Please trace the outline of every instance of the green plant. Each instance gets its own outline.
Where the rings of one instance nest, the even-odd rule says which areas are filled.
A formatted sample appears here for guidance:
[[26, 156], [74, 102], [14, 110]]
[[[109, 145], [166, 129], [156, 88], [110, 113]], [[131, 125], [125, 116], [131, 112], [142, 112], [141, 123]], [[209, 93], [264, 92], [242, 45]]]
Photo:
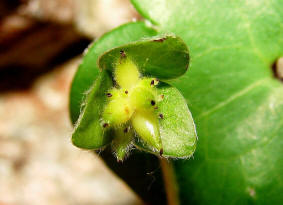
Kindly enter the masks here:
[[[98, 57], [107, 50], [160, 33], [173, 33], [181, 37], [190, 48], [191, 64], [189, 71], [178, 79], [170, 80], [170, 84], [176, 87], [185, 98], [194, 117], [199, 137], [198, 146], [193, 159], [172, 161], [173, 171], [176, 177], [180, 202], [186, 204], [281, 204], [283, 199], [283, 157], [283, 139], [283, 90], [282, 83], [274, 77], [271, 67], [278, 58], [283, 55], [283, 31], [282, 27], [283, 17], [282, 3], [278, 0], [223, 1], [219, 0], [210, 1], [178, 0], [174, 1], [146, 0], [132, 0], [133, 4], [143, 16], [154, 24], [154, 28], [146, 25], [142, 22], [131, 23], [120, 27], [105, 35], [91, 46], [80, 67], [75, 77], [71, 92], [71, 110], [73, 123], [79, 115], [79, 109], [84, 93], [91, 85], [98, 74], [96, 64]], [[137, 188], [140, 184], [136, 182], [129, 182], [126, 175], [121, 175], [122, 165], [118, 167], [111, 167], [116, 171], [140, 194], [144, 191]], [[154, 159], [142, 154], [143, 159], [155, 163]], [[126, 167], [130, 169], [134, 167], [133, 163]], [[132, 158], [139, 156], [134, 153]]]
[[[81, 148], [92, 149], [100, 149], [112, 142], [111, 144], [118, 161], [122, 161], [128, 153], [130, 148], [133, 144], [137, 147], [146, 151], [159, 154], [165, 157], [180, 157], [184, 158], [189, 157], [193, 154], [196, 146], [196, 135], [194, 123], [185, 101], [177, 89], [162, 81], [176, 78], [185, 73], [188, 67], [189, 60], [189, 56], [187, 48], [183, 41], [177, 37], [172, 35], [164, 35], [146, 39], [118, 47], [105, 52], [98, 60], [98, 64], [100, 71], [84, 102], [84, 106], [78, 119], [72, 136], [73, 144]], [[81, 85], [74, 82], [74, 86]]]

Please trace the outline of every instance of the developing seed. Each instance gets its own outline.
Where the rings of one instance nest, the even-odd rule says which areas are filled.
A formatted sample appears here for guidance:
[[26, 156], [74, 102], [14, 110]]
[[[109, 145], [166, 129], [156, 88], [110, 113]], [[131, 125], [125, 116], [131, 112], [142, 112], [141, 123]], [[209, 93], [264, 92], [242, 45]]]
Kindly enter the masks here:
[[151, 100], [151, 104], [153, 107], [156, 103], [154, 100]]
[[112, 97], [112, 94], [110, 93], [105, 94], [108, 96], [106, 97]]

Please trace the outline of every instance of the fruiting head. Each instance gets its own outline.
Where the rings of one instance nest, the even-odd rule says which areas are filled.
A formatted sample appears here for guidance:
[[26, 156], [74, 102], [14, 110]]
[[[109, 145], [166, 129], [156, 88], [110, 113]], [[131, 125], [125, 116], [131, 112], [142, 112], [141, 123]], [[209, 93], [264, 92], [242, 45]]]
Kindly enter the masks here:
[[[159, 81], [155, 78], [142, 77], [136, 65], [129, 59], [125, 57], [120, 58], [114, 71], [114, 79], [116, 82], [116, 87], [112, 88], [106, 93], [108, 101], [104, 109], [102, 120], [107, 123], [115, 129], [119, 129], [127, 124], [129, 124], [140, 139], [155, 150], [159, 151], [162, 149], [162, 145], [159, 132], [158, 119], [158, 115], [155, 111], [158, 107], [158, 101], [157, 92], [155, 87]], [[123, 133], [119, 132], [120, 139]], [[124, 133], [125, 137], [129, 134]]]

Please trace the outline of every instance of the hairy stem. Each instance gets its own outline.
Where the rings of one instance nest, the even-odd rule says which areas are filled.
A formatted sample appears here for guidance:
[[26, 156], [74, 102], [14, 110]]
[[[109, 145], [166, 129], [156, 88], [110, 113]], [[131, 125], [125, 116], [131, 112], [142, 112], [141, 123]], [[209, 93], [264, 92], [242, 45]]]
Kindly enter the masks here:
[[164, 158], [160, 158], [160, 162], [163, 175], [164, 183], [167, 197], [167, 201], [168, 205], [179, 205], [178, 191], [176, 182], [173, 168], [172, 164], [169, 160]]

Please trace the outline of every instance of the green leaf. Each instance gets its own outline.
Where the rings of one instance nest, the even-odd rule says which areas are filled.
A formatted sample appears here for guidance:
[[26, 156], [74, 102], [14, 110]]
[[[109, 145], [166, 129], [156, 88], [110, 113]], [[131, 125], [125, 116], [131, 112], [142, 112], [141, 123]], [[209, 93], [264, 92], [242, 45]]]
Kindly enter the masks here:
[[[158, 95], [163, 97], [163, 99], [158, 105], [157, 115], [159, 116], [159, 122], [160, 136], [162, 141], [163, 151], [163, 156], [168, 157], [182, 158], [186, 158], [190, 157], [195, 152], [197, 136], [196, 132], [194, 122], [185, 100], [179, 91], [175, 88], [166, 83], [162, 83], [157, 87]], [[151, 148], [147, 147], [140, 141], [136, 140], [136, 145], [147, 151], [152, 152]]]
[[99, 74], [93, 86], [88, 93], [86, 98], [85, 105], [76, 124], [75, 129], [72, 135], [72, 141], [74, 145], [81, 148], [90, 149], [98, 149], [109, 143], [112, 139], [111, 130], [104, 126], [103, 125], [101, 119], [106, 99], [107, 98], [106, 93], [113, 85], [112, 83], [112, 79], [107, 71], [103, 71], [103, 72]]
[[98, 57], [106, 51], [112, 48], [134, 41], [136, 41], [144, 37], [156, 35], [156, 31], [153, 29], [147, 26], [142, 22], [137, 22], [133, 23], [129, 23], [121, 26], [106, 34], [93, 43], [90, 47], [86, 52], [81, 64], [78, 69], [73, 80], [70, 93], [70, 109], [71, 119], [74, 125], [80, 115], [81, 105], [83, 103], [85, 94], [89, 89], [91, 87], [99, 72], [98, 65]]
[[172, 83], [180, 90], [186, 99], [195, 120], [199, 138], [198, 146], [193, 160], [179, 161], [174, 161], [175, 170], [182, 204], [248, 204], [252, 203], [261, 204], [280, 204], [283, 200], [283, 148], [283, 100], [283, 85], [273, 77], [271, 67], [275, 60], [283, 55], [283, 31], [282, 27], [283, 17], [283, 5], [281, 0], [243, 0], [229, 1], [215, 0], [211, 1], [197, 0], [132, 0], [133, 4], [142, 15], [153, 23], [161, 33], [166, 32], [172, 32], [181, 37], [190, 48], [191, 66], [186, 74]]
[[107, 52], [100, 57], [99, 62], [99, 67], [103, 69], [108, 69], [112, 72], [121, 56], [121, 55], [126, 56], [132, 60], [137, 66], [140, 72], [145, 75], [153, 76], [162, 80], [167, 79], [171, 79], [176, 78], [184, 74], [187, 70], [189, 63], [189, 54], [188, 49], [185, 43], [178, 37], [172, 34], [173, 35], [162, 35], [137, 41], [132, 43], [115, 48]]

